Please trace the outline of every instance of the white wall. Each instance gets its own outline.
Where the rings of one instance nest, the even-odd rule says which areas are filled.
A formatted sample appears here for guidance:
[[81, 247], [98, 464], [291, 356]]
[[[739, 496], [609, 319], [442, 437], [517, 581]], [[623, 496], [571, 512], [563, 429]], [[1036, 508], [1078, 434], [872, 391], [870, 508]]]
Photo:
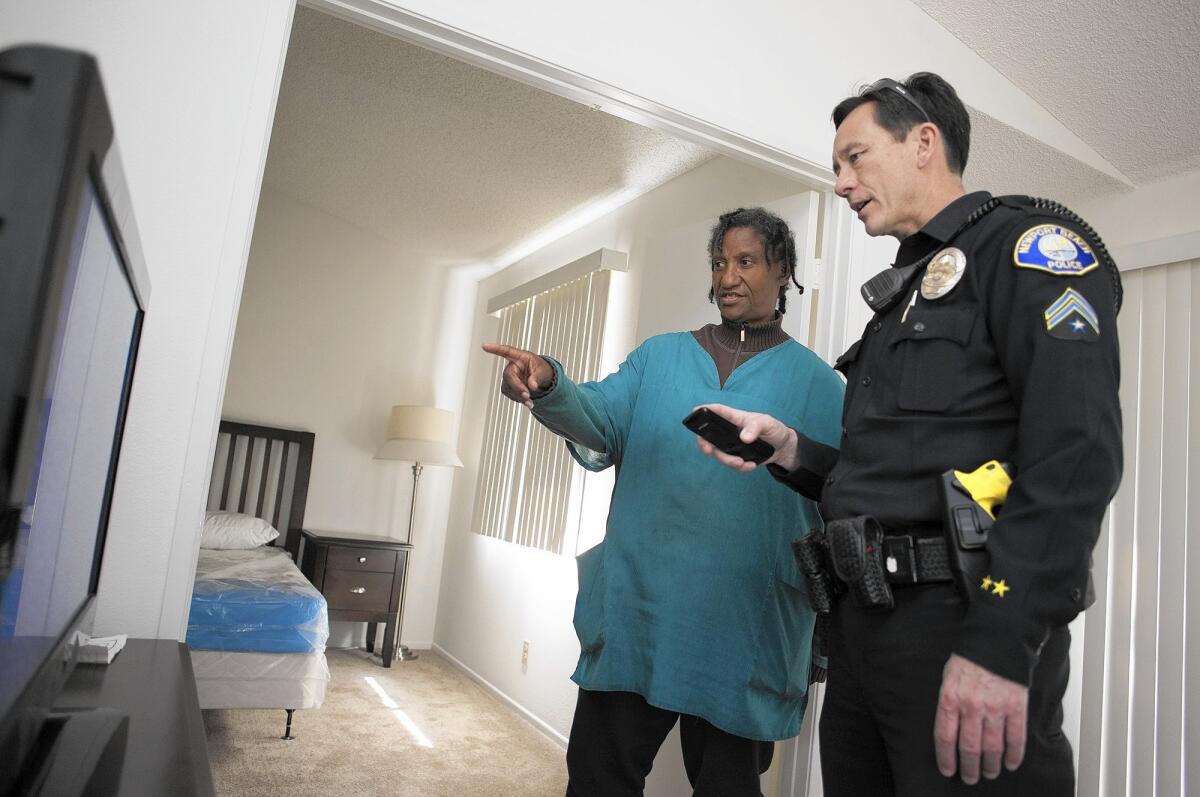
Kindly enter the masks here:
[[99, 58], [153, 290], [144, 328], [115, 492], [96, 617], [96, 632], [183, 638], [218, 406], [266, 148], [292, 12], [292, 0], [215, 0], [186, 4], [139, 0], [82, 3], [65, 0], [5, 2], [0, 10], [0, 48], [20, 43], [43, 43], [88, 50]]
[[[410, 464], [372, 458], [385, 437], [389, 410], [393, 404], [438, 404], [434, 377], [442, 368], [444, 338], [454, 339], [443, 329], [441, 308], [461, 303], [458, 294], [447, 295], [448, 276], [443, 269], [417, 267], [402, 247], [272, 189], [264, 188], [256, 222], [222, 412], [227, 418], [309, 430], [317, 435], [305, 521], [306, 527], [406, 538], [412, 479]], [[453, 475], [445, 468], [425, 467], [421, 478], [403, 636], [411, 647], [428, 647], [432, 643], [445, 523], [445, 492]], [[361, 644], [364, 624], [334, 623], [330, 645]]]
[[[482, 283], [476, 305], [459, 445], [466, 467], [455, 475], [435, 640], [441, 649], [534, 716], [548, 730], [564, 738], [569, 730], [577, 690], [569, 679], [579, 653], [571, 622], [576, 590], [575, 562], [571, 556], [559, 556], [485, 538], [471, 531], [478, 463], [487, 398], [494, 390], [491, 358], [477, 348], [496, 333], [497, 321], [483, 314], [486, 299], [604, 246], [630, 253], [630, 272], [614, 274], [603, 370], [613, 370], [637, 342], [648, 334], [712, 322], [720, 316], [706, 300], [709, 275], [705, 253], [708, 230], [720, 212], [739, 205], [772, 203], [801, 191], [796, 183], [719, 157], [537, 252]], [[588, 477], [586, 492], [590, 508], [584, 533], [593, 539], [602, 533], [612, 481], [609, 473]], [[675, 744], [668, 744], [668, 760], [654, 773], [648, 794], [667, 794], [684, 782]], [[521, 640], [531, 640], [529, 671], [523, 675], [520, 666]]]

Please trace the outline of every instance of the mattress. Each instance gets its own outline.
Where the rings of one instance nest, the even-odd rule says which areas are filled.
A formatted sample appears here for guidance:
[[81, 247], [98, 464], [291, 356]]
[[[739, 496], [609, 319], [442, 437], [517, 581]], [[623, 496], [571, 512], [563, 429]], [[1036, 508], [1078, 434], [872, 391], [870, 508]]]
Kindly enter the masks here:
[[200, 706], [205, 709], [264, 708], [308, 709], [321, 707], [331, 675], [324, 653], [263, 653], [191, 650], [191, 658]]
[[281, 653], [320, 653], [324, 651], [329, 631], [326, 600], [303, 576], [285, 551], [270, 545], [248, 550], [200, 550], [186, 640], [193, 650]]

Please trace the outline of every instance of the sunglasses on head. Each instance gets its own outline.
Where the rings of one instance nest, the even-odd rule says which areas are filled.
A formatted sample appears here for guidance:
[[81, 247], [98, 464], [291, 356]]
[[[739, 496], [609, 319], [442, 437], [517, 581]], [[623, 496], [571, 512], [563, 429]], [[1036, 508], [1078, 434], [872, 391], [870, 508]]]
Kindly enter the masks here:
[[860, 96], [866, 96], [875, 93], [880, 93], [885, 90], [891, 90], [897, 93], [916, 108], [922, 115], [927, 122], [932, 122], [931, 118], [924, 108], [910, 93], [901, 83], [889, 78], [882, 78], [869, 85], [865, 89], [860, 92]]

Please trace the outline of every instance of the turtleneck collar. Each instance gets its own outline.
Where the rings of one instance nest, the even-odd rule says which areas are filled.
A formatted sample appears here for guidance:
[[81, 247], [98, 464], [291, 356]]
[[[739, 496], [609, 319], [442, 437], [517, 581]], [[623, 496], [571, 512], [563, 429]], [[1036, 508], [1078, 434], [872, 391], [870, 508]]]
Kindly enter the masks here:
[[[777, 312], [773, 320], [758, 324], [745, 324], [723, 321], [719, 324], [709, 324], [691, 333], [698, 343], [713, 360], [716, 366], [719, 382], [722, 387], [735, 368], [752, 357], [790, 340], [790, 336], [782, 330], [782, 316]], [[745, 339], [741, 339], [744, 331]]]
[[[736, 349], [741, 342], [741, 350], [748, 353], [765, 351], [788, 340], [789, 336], [782, 328], [782, 316], [777, 312], [771, 321], [755, 324], [746, 324], [724, 320], [720, 324], [708, 325], [715, 343], [725, 348]], [[742, 339], [743, 328], [745, 335], [744, 343]]]

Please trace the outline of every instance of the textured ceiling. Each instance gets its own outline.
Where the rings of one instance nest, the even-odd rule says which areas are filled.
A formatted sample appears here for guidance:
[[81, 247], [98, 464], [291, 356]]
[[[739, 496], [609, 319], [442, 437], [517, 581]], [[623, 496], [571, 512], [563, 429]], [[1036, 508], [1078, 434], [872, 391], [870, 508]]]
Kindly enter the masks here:
[[1200, 166], [1200, 2], [1195, 0], [911, 0], [916, 5], [1004, 75], [1138, 185]]
[[710, 151], [301, 6], [297, 8], [281, 87], [264, 180], [264, 184], [403, 246], [405, 253], [440, 266], [488, 262], [577, 208], [602, 197], [643, 193], [713, 157]]

